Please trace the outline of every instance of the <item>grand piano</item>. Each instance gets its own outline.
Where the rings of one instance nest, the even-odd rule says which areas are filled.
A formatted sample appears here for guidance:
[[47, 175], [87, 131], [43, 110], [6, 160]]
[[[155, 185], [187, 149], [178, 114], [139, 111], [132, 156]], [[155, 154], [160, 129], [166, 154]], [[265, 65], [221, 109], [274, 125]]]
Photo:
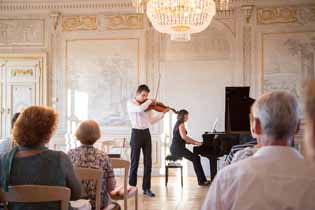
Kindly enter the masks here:
[[213, 131], [205, 132], [202, 136], [203, 140], [203, 144], [201, 146], [197, 146], [192, 149], [194, 153], [205, 157], [209, 159], [210, 164], [210, 168], [211, 180], [213, 180], [217, 172], [217, 161], [219, 157], [226, 155], [230, 152], [232, 146], [248, 142], [252, 139], [250, 133], [250, 125], [249, 120], [250, 108], [255, 100], [249, 97], [250, 87], [226, 87], [225, 92], [225, 132], [217, 132]]

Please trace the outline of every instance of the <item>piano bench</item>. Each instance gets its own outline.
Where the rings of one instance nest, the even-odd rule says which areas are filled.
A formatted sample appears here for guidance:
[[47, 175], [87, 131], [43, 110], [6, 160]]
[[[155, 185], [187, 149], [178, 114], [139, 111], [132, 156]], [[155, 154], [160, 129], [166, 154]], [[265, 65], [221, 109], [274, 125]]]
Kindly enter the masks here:
[[165, 185], [167, 188], [168, 178], [168, 172], [170, 168], [179, 168], [181, 171], [181, 185], [183, 188], [183, 167], [180, 161], [178, 160], [182, 160], [182, 157], [180, 157], [173, 155], [169, 155], [164, 159], [167, 161], [165, 167]]

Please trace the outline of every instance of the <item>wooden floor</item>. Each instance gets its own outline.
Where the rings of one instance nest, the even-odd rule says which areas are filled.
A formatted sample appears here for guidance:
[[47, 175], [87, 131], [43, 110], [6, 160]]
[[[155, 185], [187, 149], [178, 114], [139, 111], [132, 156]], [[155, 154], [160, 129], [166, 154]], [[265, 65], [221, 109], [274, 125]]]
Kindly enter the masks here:
[[[165, 182], [164, 177], [153, 177], [152, 180], [152, 191], [156, 194], [156, 198], [149, 198], [143, 195], [141, 187], [142, 182], [140, 178], [138, 179], [139, 199], [139, 210], [199, 210], [201, 207], [209, 187], [198, 186], [197, 181], [195, 177], [188, 177], [184, 178], [184, 187], [182, 188], [180, 184], [180, 177], [173, 177], [169, 178], [167, 189], [165, 186]], [[128, 203], [128, 210], [134, 210], [134, 199], [132, 198]], [[123, 202], [119, 202], [122, 208], [123, 210]]]

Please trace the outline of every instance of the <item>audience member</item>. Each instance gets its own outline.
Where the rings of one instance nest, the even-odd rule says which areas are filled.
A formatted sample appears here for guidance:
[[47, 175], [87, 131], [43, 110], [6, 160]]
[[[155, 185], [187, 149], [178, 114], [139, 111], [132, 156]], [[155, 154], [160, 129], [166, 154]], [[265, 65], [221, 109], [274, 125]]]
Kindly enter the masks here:
[[303, 209], [307, 210], [315, 209], [314, 194], [315, 196], [315, 171], [310, 168], [300, 153], [293, 148], [289, 146], [299, 126], [298, 111], [298, 105], [296, 99], [286, 92], [277, 91], [265, 94], [258, 98], [253, 107], [253, 132], [262, 146], [253, 156], [226, 167], [219, 172], [211, 185], [203, 205], [202, 210], [247, 210], [286, 209]]
[[[26, 109], [21, 113], [16, 122], [13, 129], [13, 137], [18, 146], [13, 148], [10, 152], [6, 153], [1, 159], [0, 164], [0, 168], [1, 186], [3, 191], [8, 191], [8, 185], [37, 185], [60, 186], [64, 186], [71, 189], [71, 199], [79, 199], [81, 192], [81, 187], [78, 179], [75, 174], [72, 164], [68, 156], [62, 152], [50, 150], [44, 146], [50, 141], [50, 140], [57, 126], [57, 115], [53, 109], [37, 106], [33, 106]], [[9, 203], [7, 207], [11, 210], [23, 210], [27, 209], [38, 210], [55, 210], [60, 208], [60, 204], [57, 202], [50, 202], [48, 203]]]
[[[101, 209], [106, 207], [110, 204], [115, 204], [118, 209], [119, 205], [110, 200], [108, 194], [114, 190], [116, 183], [113, 170], [110, 159], [107, 154], [93, 146], [96, 141], [101, 137], [101, 134], [99, 126], [96, 122], [92, 120], [88, 120], [81, 123], [77, 130], [75, 134], [77, 139], [81, 142], [81, 146], [75, 149], [69, 151], [68, 154], [72, 162], [75, 167], [88, 168], [101, 169], [103, 172], [102, 182], [101, 199]], [[95, 182], [87, 180], [83, 180], [82, 184], [84, 189], [83, 195], [90, 199], [93, 209], [95, 209], [96, 187]]]
[[[4, 156], [3, 155], [11, 150], [15, 144], [12, 138], [10, 137], [2, 140], [1, 139], [0, 148], [0, 157]], [[13, 129], [15, 123], [20, 113], [19, 112], [14, 114], [12, 119], [11, 122], [11, 129]]]

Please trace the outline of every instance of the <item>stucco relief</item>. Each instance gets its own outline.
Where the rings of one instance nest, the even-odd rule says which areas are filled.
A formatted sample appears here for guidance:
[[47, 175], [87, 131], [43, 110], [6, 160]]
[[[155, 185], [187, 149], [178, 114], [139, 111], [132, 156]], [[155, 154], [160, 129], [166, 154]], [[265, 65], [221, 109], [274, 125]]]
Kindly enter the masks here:
[[44, 45], [44, 20], [30, 20], [14, 19], [10, 20], [4, 19], [0, 19], [0, 46], [7, 45], [36, 45], [36, 46], [40, 45]]
[[102, 128], [108, 129], [112, 128], [116, 128], [120, 129], [129, 127], [129, 121], [126, 106], [127, 100], [131, 98], [134, 90], [137, 84], [138, 70], [138, 39], [127, 39], [125, 40], [85, 40], [71, 41], [67, 43], [67, 65], [68, 87], [68, 104], [73, 104], [69, 114], [72, 118], [74, 117], [79, 120], [89, 119], [93, 119], [98, 121]]
[[263, 37], [263, 52], [262, 56], [263, 66], [262, 65], [263, 73], [263, 91], [284, 90], [289, 91], [298, 98], [300, 97], [300, 91], [303, 80], [315, 78], [315, 32], [310, 32], [308, 33], [294, 33], [272, 34], [265, 34]]
[[315, 22], [315, 6], [313, 5], [310, 5], [306, 6], [301, 6], [281, 7], [263, 8], [257, 9], [256, 19], [257, 17], [257, 24], [262, 25], [274, 24], [281, 23], [295, 23], [306, 24], [311, 22]]
[[11, 72], [11, 76], [14, 77], [33, 77], [34, 73], [34, 69], [12, 69]]
[[96, 16], [66, 16], [62, 17], [62, 31], [66, 32], [77, 31], [85, 30], [87, 31], [92, 30], [92, 31], [97, 29], [97, 24], [96, 20], [97, 20]]
[[170, 40], [168, 36], [162, 35], [161, 44], [161, 55], [162, 59], [166, 60], [179, 59], [192, 59], [220, 60], [229, 59], [231, 55], [232, 48], [230, 42], [231, 42], [230, 38], [227, 34], [233, 35], [223, 24], [217, 22], [217, 23], [211, 25], [207, 30], [200, 33], [192, 35], [191, 41], [187, 42], [175, 42]]
[[132, 14], [134, 15], [119, 15], [105, 16], [105, 22], [106, 20], [105, 26], [107, 30], [111, 30], [130, 29], [143, 29], [144, 27], [144, 16], [142, 15]]

